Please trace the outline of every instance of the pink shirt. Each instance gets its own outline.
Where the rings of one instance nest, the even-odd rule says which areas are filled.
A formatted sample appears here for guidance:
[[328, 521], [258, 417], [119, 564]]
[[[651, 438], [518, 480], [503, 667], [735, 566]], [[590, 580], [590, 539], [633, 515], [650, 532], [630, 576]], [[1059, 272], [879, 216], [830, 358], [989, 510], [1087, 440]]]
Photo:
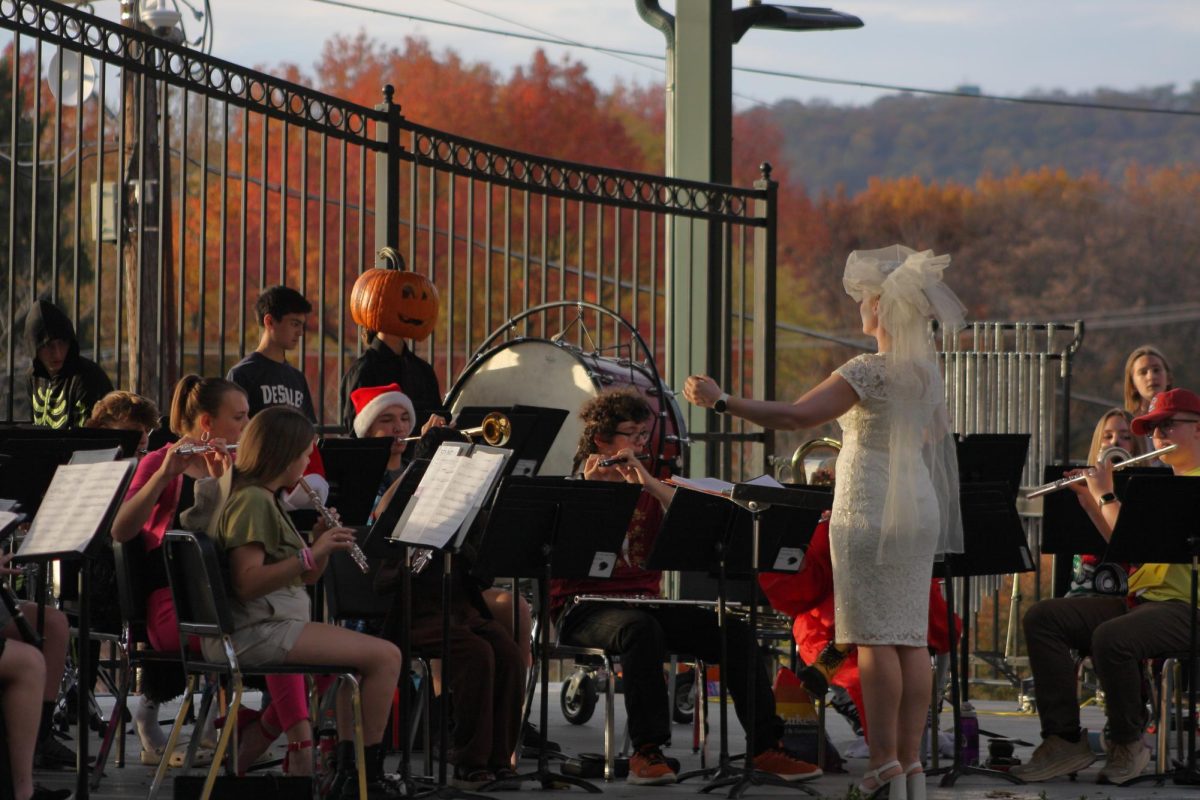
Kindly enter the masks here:
[[[151, 552], [160, 547], [167, 531], [173, 526], [183, 482], [182, 476], [177, 476], [166, 487], [157, 500], [149, 517], [140, 532], [146, 551]], [[139, 462], [125, 497], [126, 502], [132, 499], [153, 477], [162, 465], [171, 445], [166, 445], [158, 450], [148, 453]]]

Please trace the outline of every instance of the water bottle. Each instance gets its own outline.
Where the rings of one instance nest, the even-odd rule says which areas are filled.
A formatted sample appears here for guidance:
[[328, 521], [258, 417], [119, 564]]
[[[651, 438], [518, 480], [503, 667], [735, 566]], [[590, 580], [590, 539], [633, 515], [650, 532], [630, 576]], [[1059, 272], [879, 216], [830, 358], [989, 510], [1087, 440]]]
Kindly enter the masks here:
[[975, 708], [967, 701], [963, 701], [961, 708], [960, 716], [961, 734], [961, 760], [964, 765], [978, 765], [980, 753], [979, 744], [979, 725]]

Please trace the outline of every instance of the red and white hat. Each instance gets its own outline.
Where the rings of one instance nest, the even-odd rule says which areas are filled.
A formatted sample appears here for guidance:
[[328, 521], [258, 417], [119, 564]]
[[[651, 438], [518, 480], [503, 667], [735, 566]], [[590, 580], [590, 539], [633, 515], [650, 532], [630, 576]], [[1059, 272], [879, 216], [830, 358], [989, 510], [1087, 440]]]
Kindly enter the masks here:
[[1200, 418], [1200, 396], [1186, 389], [1178, 388], [1158, 393], [1153, 397], [1146, 413], [1134, 419], [1131, 424], [1131, 429], [1135, 435], [1147, 435], [1149, 431], [1148, 426], [1174, 416], [1179, 413], [1193, 414]]
[[415, 409], [410, 399], [396, 382], [384, 386], [364, 387], [354, 390], [350, 396], [356, 412], [353, 424], [354, 433], [359, 438], [366, 438], [368, 431], [377, 418], [390, 406], [399, 405], [406, 409], [415, 422]]

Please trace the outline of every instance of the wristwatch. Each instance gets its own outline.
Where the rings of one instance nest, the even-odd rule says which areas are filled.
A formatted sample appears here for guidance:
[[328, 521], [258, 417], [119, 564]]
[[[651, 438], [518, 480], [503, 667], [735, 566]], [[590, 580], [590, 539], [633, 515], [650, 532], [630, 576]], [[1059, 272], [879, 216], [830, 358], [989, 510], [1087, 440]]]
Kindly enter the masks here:
[[712, 407], [715, 412], [718, 413], [723, 414], [727, 412], [727, 402], [730, 397], [728, 393], [723, 392], [720, 396], [714, 403]]
[[1112, 492], [1108, 492], [1101, 495], [1098, 499], [1099, 506], [1103, 506], [1118, 500], [1117, 496]]

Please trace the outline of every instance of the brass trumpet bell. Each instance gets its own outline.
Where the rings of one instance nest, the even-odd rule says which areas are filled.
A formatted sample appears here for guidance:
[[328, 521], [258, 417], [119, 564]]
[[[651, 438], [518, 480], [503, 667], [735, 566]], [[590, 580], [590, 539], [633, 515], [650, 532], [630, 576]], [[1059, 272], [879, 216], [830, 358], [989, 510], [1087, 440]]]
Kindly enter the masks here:
[[494, 410], [485, 416], [478, 427], [464, 429], [458, 432], [472, 438], [482, 438], [487, 445], [495, 447], [503, 447], [511, 438], [512, 428], [510, 419], [504, 414]]

